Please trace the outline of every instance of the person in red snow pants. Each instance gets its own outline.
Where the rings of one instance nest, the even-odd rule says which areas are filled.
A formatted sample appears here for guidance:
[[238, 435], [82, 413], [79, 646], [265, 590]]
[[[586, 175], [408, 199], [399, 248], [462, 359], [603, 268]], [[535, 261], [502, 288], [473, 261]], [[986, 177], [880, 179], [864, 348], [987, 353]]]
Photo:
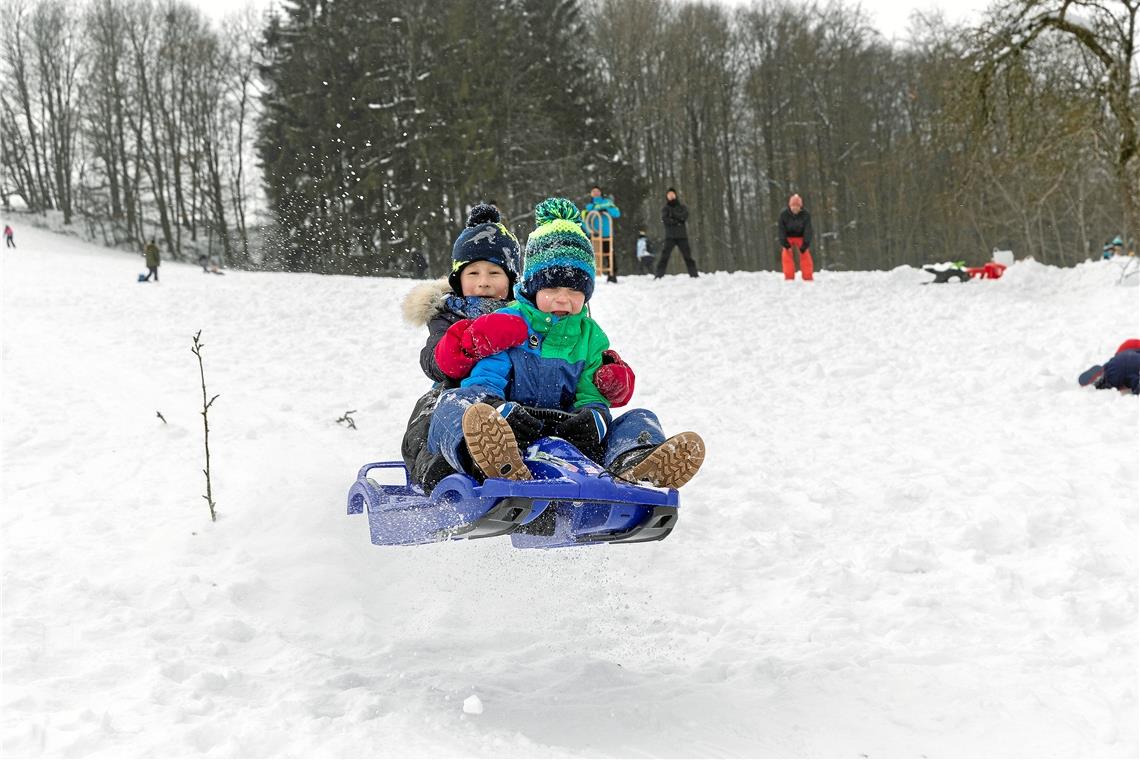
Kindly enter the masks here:
[[800, 268], [803, 281], [813, 281], [814, 266], [810, 250], [812, 239], [812, 230], [810, 214], [803, 206], [803, 202], [799, 194], [793, 194], [789, 199], [787, 206], [779, 215], [779, 240], [782, 250], [782, 269], [786, 280], [794, 280], [796, 267], [793, 255], [793, 248], [800, 250]]

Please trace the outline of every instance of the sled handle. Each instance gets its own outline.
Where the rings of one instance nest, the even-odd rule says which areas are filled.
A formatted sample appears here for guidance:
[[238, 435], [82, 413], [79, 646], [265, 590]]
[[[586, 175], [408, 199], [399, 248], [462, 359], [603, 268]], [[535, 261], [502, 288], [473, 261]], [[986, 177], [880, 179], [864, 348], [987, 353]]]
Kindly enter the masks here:
[[375, 469], [403, 469], [405, 477], [405, 485], [411, 486], [410, 475], [404, 462], [402, 461], [389, 461], [385, 462], [377, 462], [366, 464], [359, 470], [357, 478], [359, 480], [365, 478], [370, 470]]

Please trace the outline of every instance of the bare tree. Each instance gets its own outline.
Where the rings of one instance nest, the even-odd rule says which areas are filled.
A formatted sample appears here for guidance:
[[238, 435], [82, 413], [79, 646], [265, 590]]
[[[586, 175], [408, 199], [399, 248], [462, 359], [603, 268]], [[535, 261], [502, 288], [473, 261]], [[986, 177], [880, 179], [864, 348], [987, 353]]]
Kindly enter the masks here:
[[71, 224], [73, 209], [73, 167], [79, 118], [79, 90], [78, 73], [83, 58], [77, 19], [63, 0], [41, 0], [34, 8], [31, 18], [31, 40], [35, 58], [39, 84], [39, 97], [46, 116], [44, 123], [49, 153], [49, 164], [58, 203], [65, 224]]
[[985, 37], [977, 56], [987, 86], [996, 72], [1010, 66], [1047, 36], [1058, 36], [1081, 49], [1094, 73], [1091, 83], [1107, 105], [1108, 117], [1102, 125], [1116, 137], [1101, 143], [1113, 167], [1123, 208], [1121, 224], [1126, 240], [1140, 232], [1140, 133], [1140, 93], [1137, 88], [1135, 64], [1137, 54], [1136, 37], [1140, 0], [1021, 0], [997, 10], [992, 26], [995, 30]]

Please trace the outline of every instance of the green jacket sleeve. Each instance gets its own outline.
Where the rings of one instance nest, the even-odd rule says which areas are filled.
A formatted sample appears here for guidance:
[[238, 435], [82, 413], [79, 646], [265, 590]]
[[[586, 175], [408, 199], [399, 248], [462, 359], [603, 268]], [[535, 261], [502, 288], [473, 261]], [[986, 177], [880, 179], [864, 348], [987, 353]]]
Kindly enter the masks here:
[[608, 409], [610, 403], [597, 388], [593, 381], [594, 374], [602, 363], [602, 352], [609, 348], [608, 338], [602, 329], [591, 318], [589, 322], [590, 330], [587, 342], [588, 350], [583, 371], [579, 377], [574, 404], [575, 410], [590, 405], [603, 407]]

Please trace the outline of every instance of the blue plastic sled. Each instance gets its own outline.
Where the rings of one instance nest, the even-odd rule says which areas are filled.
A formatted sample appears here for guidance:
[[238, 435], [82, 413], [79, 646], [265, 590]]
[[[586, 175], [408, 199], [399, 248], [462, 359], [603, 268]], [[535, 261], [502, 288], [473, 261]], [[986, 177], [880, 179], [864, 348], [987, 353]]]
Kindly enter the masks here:
[[[348, 494], [348, 514], [366, 513], [373, 545], [412, 545], [458, 539], [484, 538], [509, 534], [515, 548], [550, 548], [605, 543], [631, 543], [665, 539], [678, 520], [678, 491], [630, 484], [616, 479], [561, 438], [545, 437], [529, 448], [524, 459], [534, 478], [523, 482], [492, 478], [481, 484], [466, 474], [454, 474], [444, 478], [428, 496], [411, 483], [403, 461], [364, 464]], [[403, 470], [405, 485], [380, 485], [367, 475], [379, 467]]]

